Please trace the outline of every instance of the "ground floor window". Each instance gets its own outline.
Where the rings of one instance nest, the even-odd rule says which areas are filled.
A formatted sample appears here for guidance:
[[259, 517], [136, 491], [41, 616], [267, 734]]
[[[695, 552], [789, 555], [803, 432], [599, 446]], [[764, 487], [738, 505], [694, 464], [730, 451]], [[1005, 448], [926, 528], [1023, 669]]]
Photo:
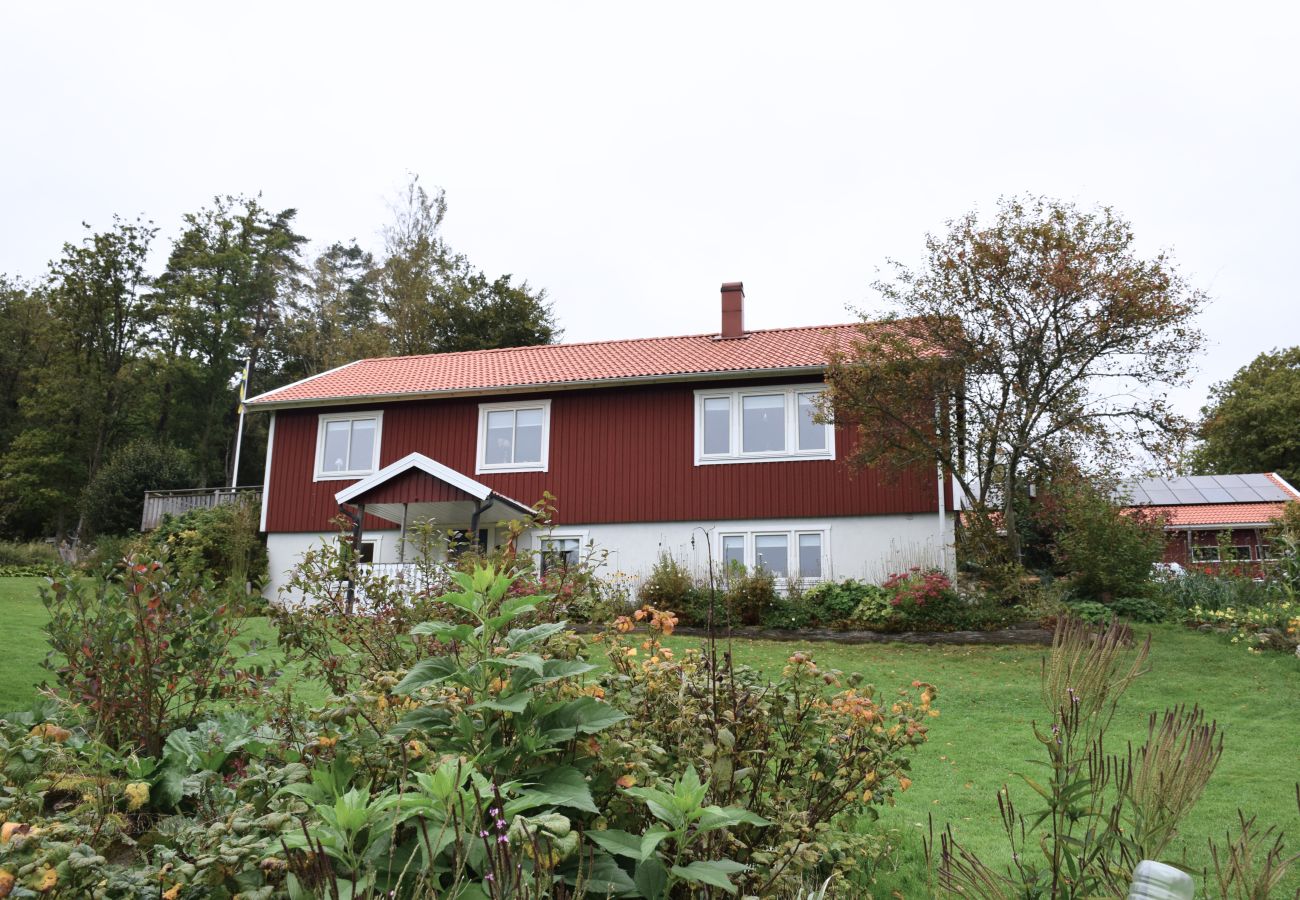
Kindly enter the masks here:
[[825, 572], [826, 531], [820, 530], [766, 531], [720, 534], [719, 543], [721, 561], [726, 570], [738, 565], [753, 569], [764, 569], [778, 579], [821, 580]]
[[544, 575], [551, 571], [558, 570], [562, 571], [575, 566], [579, 563], [580, 550], [582, 543], [582, 538], [578, 536], [548, 536], [541, 539], [540, 566], [540, 571]]

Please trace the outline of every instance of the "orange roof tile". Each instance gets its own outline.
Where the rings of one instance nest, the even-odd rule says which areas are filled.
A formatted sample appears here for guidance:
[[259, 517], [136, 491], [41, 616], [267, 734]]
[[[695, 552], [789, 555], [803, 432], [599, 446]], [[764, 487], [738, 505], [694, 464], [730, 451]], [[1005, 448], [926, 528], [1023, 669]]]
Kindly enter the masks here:
[[379, 399], [396, 399], [436, 394], [481, 392], [668, 378], [695, 375], [823, 368], [832, 347], [848, 348], [857, 325], [838, 325], [750, 331], [741, 339], [720, 340], [712, 334], [565, 344], [360, 360], [251, 398], [248, 402], [254, 408]]
[[1284, 502], [1268, 502], [1264, 503], [1232, 503], [1167, 506], [1146, 506], [1138, 508], [1164, 519], [1166, 528], [1183, 528], [1203, 526], [1251, 526], [1267, 524], [1282, 515]]

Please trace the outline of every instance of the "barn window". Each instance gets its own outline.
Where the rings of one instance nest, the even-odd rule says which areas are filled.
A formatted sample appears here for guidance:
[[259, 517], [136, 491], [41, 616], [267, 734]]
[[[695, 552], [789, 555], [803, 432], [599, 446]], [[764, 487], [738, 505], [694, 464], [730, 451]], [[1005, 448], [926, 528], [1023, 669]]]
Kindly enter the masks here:
[[374, 473], [378, 467], [382, 426], [382, 412], [319, 415], [315, 471], [315, 480], [321, 480], [363, 477]]

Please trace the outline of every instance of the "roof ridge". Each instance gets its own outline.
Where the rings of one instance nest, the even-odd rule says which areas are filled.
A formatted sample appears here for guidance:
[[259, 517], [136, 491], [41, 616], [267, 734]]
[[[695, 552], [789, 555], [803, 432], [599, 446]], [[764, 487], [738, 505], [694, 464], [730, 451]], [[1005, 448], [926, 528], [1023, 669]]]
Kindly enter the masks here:
[[[541, 350], [602, 345], [674, 341], [698, 338], [720, 339], [716, 333], [702, 333], [634, 338], [621, 338], [549, 344], [522, 345], [513, 347], [493, 348], [391, 356], [369, 357], [358, 359], [346, 365], [375, 361], [413, 360], [435, 357], [449, 357], [476, 354], [496, 354], [532, 350]], [[753, 329], [745, 332], [745, 336], [757, 334], [803, 331], [823, 331], [835, 329], [856, 328], [860, 323], [853, 322], [808, 326], [794, 326], [782, 328]]]

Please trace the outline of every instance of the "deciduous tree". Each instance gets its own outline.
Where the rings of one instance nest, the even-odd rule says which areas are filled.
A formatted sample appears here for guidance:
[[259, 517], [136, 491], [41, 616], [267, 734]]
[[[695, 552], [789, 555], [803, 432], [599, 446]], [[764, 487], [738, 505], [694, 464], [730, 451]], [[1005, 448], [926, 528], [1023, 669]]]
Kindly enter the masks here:
[[1300, 346], [1261, 354], [1231, 378], [1212, 387], [1210, 403], [1203, 409], [1199, 432], [1200, 442], [1193, 454], [1193, 465], [1200, 474], [1276, 472], [1293, 483], [1300, 483]]
[[385, 256], [378, 273], [383, 313], [393, 355], [407, 355], [550, 343], [560, 336], [545, 290], [534, 292], [526, 282], [516, 285], [509, 274], [493, 279], [450, 248], [439, 232], [448, 207], [442, 191], [429, 195], [414, 177], [394, 209], [394, 221], [385, 229]]
[[159, 432], [166, 439], [188, 433], [197, 436], [192, 440], [202, 486], [223, 482], [228, 475], [229, 453], [233, 444], [235, 411], [231, 389], [232, 376], [248, 357], [253, 380], [277, 367], [265, 364], [269, 332], [280, 320], [287, 299], [301, 271], [301, 247], [307, 240], [292, 229], [297, 210], [269, 211], [261, 205], [260, 197], [216, 197], [212, 206], [186, 216], [184, 230], [174, 244], [165, 270], [157, 281], [158, 299], [166, 309], [165, 324], [176, 364], [168, 368], [169, 383], [164, 387]]
[[1167, 405], [1168, 390], [1186, 383], [1191, 362], [1204, 340], [1194, 321], [1206, 298], [1183, 279], [1165, 253], [1144, 257], [1135, 250], [1132, 228], [1111, 209], [1080, 210], [1071, 204], [1043, 198], [1001, 200], [992, 222], [982, 223], [975, 212], [949, 222], [946, 234], [927, 236], [925, 264], [914, 270], [895, 262], [895, 278], [874, 285], [888, 305], [884, 314], [866, 317], [852, 344], [832, 354], [825, 414], [858, 430], [855, 464], [940, 467], [952, 477], [967, 505], [981, 518], [996, 510], [1010, 560], [1020, 558], [1014, 501], [1028, 467], [1054, 468], [1062, 459], [1092, 467], [1139, 447], [1161, 454], [1189, 425]]

